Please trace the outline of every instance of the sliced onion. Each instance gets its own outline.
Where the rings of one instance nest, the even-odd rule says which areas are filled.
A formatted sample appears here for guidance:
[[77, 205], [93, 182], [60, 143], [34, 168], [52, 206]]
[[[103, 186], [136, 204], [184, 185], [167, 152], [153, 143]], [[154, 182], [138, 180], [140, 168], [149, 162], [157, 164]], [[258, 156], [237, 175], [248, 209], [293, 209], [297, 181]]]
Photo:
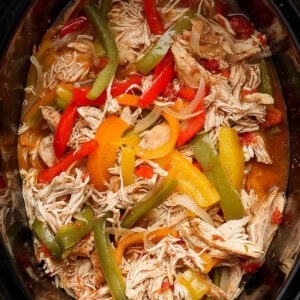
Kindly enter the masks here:
[[183, 120], [191, 118], [196, 116], [200, 114], [201, 112], [202, 111], [198, 111], [193, 113], [188, 114], [184, 114], [180, 111], [175, 111], [169, 107], [165, 107], [164, 106], [163, 111], [170, 115], [179, 120]]
[[42, 68], [36, 57], [32, 55], [30, 58], [31, 63], [34, 65], [37, 71], [37, 79], [35, 89], [35, 93], [38, 98], [43, 87], [43, 82], [44, 80]]
[[249, 63], [252, 64], [256, 63], [262, 59], [265, 58], [272, 56], [272, 52], [268, 49], [266, 50], [265, 50], [256, 54], [250, 58], [248, 60]]
[[139, 132], [143, 131], [148, 128], [154, 123], [157, 121], [160, 116], [161, 116], [162, 112], [161, 108], [157, 106], [154, 106], [153, 110], [144, 118], [142, 119], [138, 122], [137, 123], [134, 129], [134, 132]]
[[181, 113], [184, 114], [190, 114], [194, 112], [194, 111], [203, 99], [205, 95], [205, 81], [202, 77], [200, 80], [200, 82], [198, 88], [198, 90], [193, 101], [191, 101], [187, 107], [181, 110]]
[[176, 204], [184, 207], [190, 211], [194, 213], [203, 220], [209, 224], [215, 227], [214, 223], [212, 219], [205, 209], [201, 208], [197, 203], [188, 196], [186, 195], [181, 195], [177, 194], [172, 196], [172, 202]]
[[106, 233], [111, 234], [122, 236], [128, 235], [136, 232], [130, 229], [124, 228], [107, 227], [106, 229]]
[[51, 45], [51, 47], [56, 49], [60, 49], [65, 46], [72, 42], [76, 41], [78, 37], [78, 33], [76, 32], [72, 32], [68, 34], [61, 38], [59, 38], [53, 41]]

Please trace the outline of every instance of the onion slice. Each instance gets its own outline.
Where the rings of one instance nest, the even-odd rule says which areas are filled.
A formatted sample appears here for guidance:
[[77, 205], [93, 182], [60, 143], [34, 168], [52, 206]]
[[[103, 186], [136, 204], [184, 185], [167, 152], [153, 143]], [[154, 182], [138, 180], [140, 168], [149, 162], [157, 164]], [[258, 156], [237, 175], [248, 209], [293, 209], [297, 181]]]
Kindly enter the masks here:
[[43, 82], [44, 80], [42, 68], [39, 62], [35, 56], [33, 54], [30, 58], [31, 63], [34, 65], [37, 71], [37, 79], [36, 83], [35, 90], [36, 97], [40, 97], [39, 96], [43, 87]]
[[134, 132], [137, 133], [137, 132], [141, 132], [148, 128], [154, 123], [157, 121], [160, 116], [161, 116], [162, 112], [161, 108], [157, 106], [154, 106], [153, 110], [144, 118], [139, 121], [134, 128]]
[[202, 78], [201, 77], [200, 82], [198, 88], [198, 90], [193, 101], [190, 102], [188, 106], [180, 111], [183, 114], [189, 114], [194, 112], [194, 111], [203, 99], [205, 95], [205, 80]]
[[203, 220], [214, 227], [215, 227], [214, 223], [212, 219], [205, 209], [201, 208], [197, 203], [188, 196], [186, 195], [185, 195], [176, 194], [171, 197], [173, 203], [184, 207], [185, 208], [194, 213]]
[[183, 120], [191, 118], [196, 116], [200, 114], [203, 111], [198, 111], [193, 113], [187, 114], [185, 114], [180, 111], [175, 111], [169, 107], [165, 107], [164, 106], [163, 111], [170, 115], [179, 120]]

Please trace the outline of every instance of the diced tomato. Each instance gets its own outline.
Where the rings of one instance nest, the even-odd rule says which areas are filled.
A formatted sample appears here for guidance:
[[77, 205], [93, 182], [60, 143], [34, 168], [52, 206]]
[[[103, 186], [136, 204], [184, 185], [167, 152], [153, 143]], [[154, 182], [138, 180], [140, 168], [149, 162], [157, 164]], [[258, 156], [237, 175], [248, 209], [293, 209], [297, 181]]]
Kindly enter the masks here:
[[282, 115], [281, 111], [273, 106], [269, 105], [271, 106], [267, 106], [265, 120], [263, 124], [261, 125], [264, 127], [270, 127], [279, 124], [282, 120]]
[[216, 74], [220, 72], [219, 65], [219, 61], [215, 59], [202, 59], [204, 60], [200, 60], [202, 61], [200, 62], [202, 66], [213, 74]]
[[167, 86], [163, 91], [162, 94], [161, 94], [164, 99], [168, 101], [174, 101], [178, 98], [179, 94], [179, 91], [177, 90], [176, 89], [173, 82], [169, 82]]
[[256, 143], [256, 138], [254, 133], [250, 132], [244, 132], [246, 133], [241, 133], [239, 136], [240, 140], [242, 144], [243, 145], [248, 146], [252, 144]]
[[251, 36], [254, 32], [254, 27], [252, 23], [244, 16], [242, 15], [236, 15], [229, 18], [229, 20], [230, 24], [238, 39], [246, 39], [251, 37]]
[[215, 12], [216, 14], [220, 14], [224, 16], [225, 17], [227, 17], [228, 16], [229, 6], [227, 2], [223, 0], [215, 0]]
[[191, 88], [183, 86], [182, 86], [179, 91], [179, 95], [183, 98], [188, 101], [192, 101], [195, 98], [197, 91], [196, 89]]
[[283, 219], [283, 215], [277, 207], [276, 208], [272, 214], [271, 219], [271, 223], [277, 224], [280, 225], [282, 223]]
[[253, 273], [257, 272], [258, 269], [262, 266], [262, 262], [261, 261], [257, 262], [253, 262], [253, 261], [248, 260], [246, 261], [241, 263], [242, 266], [245, 272], [249, 273]]
[[162, 293], [166, 292], [168, 289], [174, 290], [174, 286], [169, 282], [162, 282], [161, 288], [160, 291]]
[[134, 172], [136, 176], [145, 178], [150, 179], [152, 178], [154, 173], [152, 168], [150, 166], [146, 165], [140, 165], [136, 167]]

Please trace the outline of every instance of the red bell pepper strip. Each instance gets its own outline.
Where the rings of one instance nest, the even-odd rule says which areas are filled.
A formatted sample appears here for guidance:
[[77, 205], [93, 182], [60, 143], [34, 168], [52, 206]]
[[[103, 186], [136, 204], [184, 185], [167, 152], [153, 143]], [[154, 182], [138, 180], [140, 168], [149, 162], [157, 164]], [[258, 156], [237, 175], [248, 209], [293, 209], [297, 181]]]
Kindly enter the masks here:
[[197, 92], [197, 90], [195, 89], [183, 86], [181, 86], [179, 91], [179, 95], [186, 100], [191, 102], [195, 97]]
[[153, 74], [153, 79], [155, 79], [159, 76], [169, 63], [173, 63], [174, 61], [174, 57], [171, 51], [169, 50], [165, 56], [158, 64], [155, 68]]
[[62, 157], [67, 150], [68, 147], [67, 144], [71, 135], [72, 129], [76, 119], [78, 115], [78, 106], [75, 102], [71, 102], [66, 108], [60, 118], [56, 131], [53, 144], [55, 153], [57, 157]]
[[195, 111], [200, 111], [200, 114], [190, 119], [188, 119], [184, 121], [180, 124], [178, 138], [176, 143], [178, 147], [179, 146], [182, 145], [188, 141], [198, 133], [203, 126], [204, 124], [205, 118], [204, 103], [204, 99], [202, 99], [202, 100], [196, 108]]
[[144, 108], [145, 108], [152, 103], [167, 86], [169, 82], [171, 82], [174, 77], [175, 77], [174, 62], [170, 61], [163, 70], [153, 82], [153, 83], [140, 97], [138, 101], [138, 103], [139, 107]]
[[81, 145], [79, 149], [70, 152], [63, 158], [59, 161], [57, 162], [51, 167], [43, 171], [38, 174], [38, 183], [48, 183], [52, 181], [54, 177], [58, 175], [69, 168], [74, 162], [83, 158], [91, 153], [95, 150], [96, 150], [98, 146], [98, 142], [94, 139], [91, 140]]
[[[73, 101], [79, 106], [101, 106], [105, 103], [106, 99], [106, 89], [99, 97], [92, 101], [87, 98], [87, 94], [91, 89], [91, 87], [83, 87], [81, 88], [74, 88], [73, 91]], [[142, 76], [138, 74], [131, 74], [125, 81], [119, 82], [121, 81], [117, 81], [113, 82], [111, 90], [111, 96], [116, 97], [127, 92], [130, 92], [131, 90], [132, 89], [128, 90], [132, 85], [141, 85], [142, 83]]]
[[87, 27], [89, 23], [88, 19], [84, 16], [81, 16], [77, 18], [72, 20], [71, 20], [62, 27], [64, 28], [61, 29], [59, 37], [62, 38], [66, 35], [70, 33], [81, 29]]
[[156, 0], [144, 0], [143, 2], [144, 6], [144, 10], [146, 15], [147, 22], [149, 26], [151, 33], [156, 35], [160, 35], [165, 31], [159, 15], [156, 9]]

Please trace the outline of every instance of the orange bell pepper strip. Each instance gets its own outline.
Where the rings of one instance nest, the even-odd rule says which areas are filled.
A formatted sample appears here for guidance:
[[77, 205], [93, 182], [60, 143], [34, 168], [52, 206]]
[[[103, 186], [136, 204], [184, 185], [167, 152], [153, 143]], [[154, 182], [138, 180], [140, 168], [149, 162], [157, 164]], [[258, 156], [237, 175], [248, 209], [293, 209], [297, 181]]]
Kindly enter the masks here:
[[168, 142], [157, 148], [150, 150], [146, 150], [140, 147], [139, 145], [137, 146], [136, 155], [144, 159], [155, 159], [160, 158], [166, 155], [171, 152], [175, 145], [178, 137], [179, 131], [179, 123], [177, 119], [171, 116], [166, 113], [161, 114], [167, 121], [171, 129], [171, 136]]
[[123, 94], [116, 97], [117, 102], [121, 105], [128, 106], [138, 107], [138, 104], [139, 96], [130, 94]]
[[99, 144], [99, 148], [88, 156], [87, 165], [87, 170], [90, 176], [90, 180], [94, 185], [95, 187], [101, 191], [106, 189], [105, 182], [108, 182], [111, 176], [107, 168], [113, 167], [116, 160], [116, 153], [119, 146], [114, 140], [122, 137], [122, 135], [129, 125], [125, 122], [119, 118], [115, 116], [110, 116], [102, 123], [101, 123], [96, 132], [95, 138]]
[[167, 155], [155, 161], [164, 169], [170, 173], [168, 174], [178, 180], [177, 188], [176, 188], [179, 193], [186, 194], [188, 195], [202, 207], [208, 207], [214, 204], [220, 200], [220, 196], [215, 188], [198, 168], [191, 162], [182, 155], [178, 150], [175, 149]]
[[54, 177], [55, 177], [64, 171], [71, 166], [74, 162], [83, 158], [93, 152], [98, 148], [98, 143], [97, 141], [93, 139], [81, 145], [78, 150], [74, 150], [70, 152], [64, 157], [59, 161], [56, 163], [51, 167], [43, 171], [38, 174], [38, 183], [48, 183], [52, 181]]
[[157, 243], [165, 237], [169, 235], [178, 238], [179, 236], [178, 232], [173, 229], [169, 228], [159, 228], [149, 233], [143, 232], [145, 231], [140, 232], [136, 232], [132, 234], [130, 234], [124, 237], [119, 241], [116, 249], [115, 250], [115, 254], [118, 264], [121, 264], [123, 255], [127, 248], [131, 247], [132, 245], [143, 244], [144, 244], [144, 238], [146, 235], [146, 238], [154, 242], [155, 243]]
[[222, 165], [227, 175], [229, 180], [235, 189], [236, 189], [239, 193], [243, 185], [243, 181], [245, 168], [244, 155], [242, 145], [239, 139], [238, 133], [235, 129], [228, 127], [221, 127], [219, 131], [219, 157]]
[[219, 264], [222, 260], [219, 258], [215, 257], [211, 257], [208, 253], [204, 252], [200, 255], [200, 256], [203, 261], [205, 262], [204, 265], [204, 273], [207, 274], [212, 270], [212, 268]]

